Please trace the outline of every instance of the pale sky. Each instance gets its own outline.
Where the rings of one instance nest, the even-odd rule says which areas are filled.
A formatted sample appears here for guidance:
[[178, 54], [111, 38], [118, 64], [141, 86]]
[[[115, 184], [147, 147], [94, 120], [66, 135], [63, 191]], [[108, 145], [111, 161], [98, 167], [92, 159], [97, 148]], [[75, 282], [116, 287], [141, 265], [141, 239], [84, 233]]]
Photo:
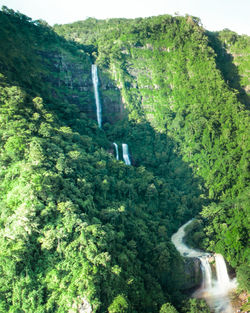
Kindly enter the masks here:
[[92, 17], [99, 19], [103, 19], [117, 17], [131, 18], [152, 16], [166, 14], [174, 15], [175, 11], [182, 15], [188, 14], [199, 17], [204, 27], [209, 30], [216, 31], [228, 28], [240, 34], [246, 34], [250, 35], [250, 0], [0, 0], [0, 7], [4, 5], [13, 10], [18, 11], [34, 19], [42, 19], [46, 21], [51, 25], [58, 24], [70, 23]]

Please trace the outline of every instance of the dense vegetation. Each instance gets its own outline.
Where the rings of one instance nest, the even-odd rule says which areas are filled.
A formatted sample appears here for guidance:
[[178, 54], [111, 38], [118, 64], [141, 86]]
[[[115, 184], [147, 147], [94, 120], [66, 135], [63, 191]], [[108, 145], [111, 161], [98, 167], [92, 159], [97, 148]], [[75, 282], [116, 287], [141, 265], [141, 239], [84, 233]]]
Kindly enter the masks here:
[[250, 60], [250, 37], [245, 35], [240, 36], [233, 32], [227, 29], [220, 32], [211, 33], [207, 33], [209, 40], [210, 44], [216, 53], [216, 63], [222, 74], [224, 79], [231, 88], [237, 90], [237, 94], [239, 101], [245, 104], [248, 109], [250, 105], [250, 78], [249, 74]]
[[[218, 33], [206, 32], [200, 25], [199, 19], [191, 16], [175, 17], [165, 15], [146, 19], [100, 21], [92, 19], [67, 25], [56, 25], [54, 30], [68, 38], [97, 47], [98, 53], [96, 62], [116, 80], [130, 114], [130, 118], [138, 123], [144, 118], [149, 121], [154, 128], [173, 139], [177, 150], [190, 165], [195, 173], [202, 177], [208, 192], [209, 204], [204, 205], [201, 215], [202, 221], [198, 222], [202, 229], [197, 229], [195, 241], [203, 248], [222, 253], [230, 263], [248, 276], [249, 271], [246, 266], [249, 262], [248, 240], [249, 236], [249, 115], [249, 36], [240, 36], [228, 29]], [[245, 288], [248, 283], [246, 278], [243, 284]]]
[[[0, 261], [1, 279], [1, 290], [0, 307], [2, 312], [66, 312], [73, 308], [75, 303], [89, 302], [95, 312], [159, 312], [161, 305], [168, 301], [177, 302], [186, 298], [179, 292], [183, 285], [183, 262], [168, 238], [183, 221], [195, 215], [200, 209], [202, 188], [185, 163], [176, 155], [173, 142], [163, 134], [156, 133], [146, 121], [138, 126], [128, 121], [126, 126], [117, 124], [114, 130], [106, 123], [107, 134], [99, 130], [95, 122], [85, 116], [84, 110], [88, 111], [88, 101], [93, 101], [92, 86], [79, 82], [74, 65], [80, 63], [87, 82], [90, 74], [90, 61], [82, 46], [75, 46], [59, 37], [43, 22], [33, 22], [23, 15], [4, 8], [0, 15], [1, 27], [1, 121], [1, 257]], [[137, 166], [129, 167], [115, 159], [110, 153], [112, 136], [119, 142], [125, 139], [141, 142], [142, 148], [134, 151]], [[79, 85], [90, 89], [78, 90]], [[63, 59], [67, 66], [60, 66]], [[76, 99], [80, 103], [74, 103], [71, 99]]]
[[[55, 30], [66, 38], [60, 37], [43, 21], [32, 21], [27, 17], [4, 7], [0, 13], [0, 164], [1, 249], [0, 254], [0, 312], [73, 312], [79, 304], [90, 303], [94, 312], [142, 312], [177, 312], [173, 305], [181, 312], [210, 312], [204, 303], [193, 299], [188, 300], [183, 293], [186, 275], [183, 261], [170, 241], [170, 236], [181, 224], [202, 211], [199, 222], [205, 229], [197, 227], [195, 242], [202, 241], [203, 247], [223, 253], [232, 266], [239, 268], [242, 285], [246, 289], [248, 224], [247, 219], [248, 198], [247, 194], [249, 137], [246, 131], [249, 121], [245, 108], [247, 97], [242, 90], [248, 85], [244, 80], [233, 86], [224, 81], [213, 48], [218, 38], [208, 39], [197, 18], [164, 16], [146, 19], [99, 21], [92, 19], [70, 25], [56, 26]], [[126, 107], [123, 119], [112, 125], [108, 119], [100, 130], [95, 121], [94, 95], [91, 80], [91, 59], [99, 64], [101, 81], [110, 80], [101, 96], [106, 97], [105, 105], [112, 104], [120, 92]], [[128, 142], [134, 166], [128, 166], [114, 158], [113, 141], [119, 143]], [[238, 97], [232, 88], [237, 88], [242, 93]], [[245, 72], [244, 63], [238, 75]]]

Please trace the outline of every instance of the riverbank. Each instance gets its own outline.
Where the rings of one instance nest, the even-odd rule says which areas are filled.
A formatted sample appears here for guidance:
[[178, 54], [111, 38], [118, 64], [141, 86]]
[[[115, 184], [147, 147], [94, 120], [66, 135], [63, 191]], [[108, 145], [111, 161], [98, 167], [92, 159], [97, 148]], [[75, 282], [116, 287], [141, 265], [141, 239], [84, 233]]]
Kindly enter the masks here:
[[243, 292], [236, 292], [231, 295], [231, 301], [234, 311], [234, 313], [249, 313], [250, 311], [250, 303], [249, 299], [250, 295], [246, 292], [245, 291]]

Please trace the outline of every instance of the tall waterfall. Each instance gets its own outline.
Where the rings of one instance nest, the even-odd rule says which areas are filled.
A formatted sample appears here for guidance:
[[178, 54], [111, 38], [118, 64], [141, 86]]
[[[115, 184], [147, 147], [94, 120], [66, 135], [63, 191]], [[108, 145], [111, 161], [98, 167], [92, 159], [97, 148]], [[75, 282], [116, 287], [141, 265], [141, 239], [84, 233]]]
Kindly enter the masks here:
[[124, 161], [126, 165], [131, 165], [131, 163], [128, 150], [128, 145], [123, 143], [122, 145], [123, 157]]
[[102, 124], [102, 109], [99, 95], [98, 86], [99, 82], [98, 78], [97, 67], [95, 64], [92, 64], [92, 82], [93, 82], [95, 98], [96, 106], [97, 120], [99, 128], [101, 128]]
[[222, 255], [218, 254], [214, 255], [216, 266], [216, 274], [213, 278], [211, 266], [210, 267], [209, 258], [212, 257], [208, 253], [190, 248], [182, 241], [185, 236], [185, 227], [193, 221], [191, 220], [180, 227], [178, 231], [173, 235], [171, 239], [176, 248], [180, 253], [183, 257], [192, 257], [199, 258], [201, 263], [202, 277], [203, 277], [202, 286], [195, 292], [193, 296], [199, 298], [204, 298], [215, 313], [232, 313], [233, 311], [228, 294], [232, 289], [236, 287], [236, 281], [229, 278], [225, 261]]
[[118, 146], [114, 141], [113, 145], [115, 146], [116, 154], [116, 159], [119, 160], [119, 155]]

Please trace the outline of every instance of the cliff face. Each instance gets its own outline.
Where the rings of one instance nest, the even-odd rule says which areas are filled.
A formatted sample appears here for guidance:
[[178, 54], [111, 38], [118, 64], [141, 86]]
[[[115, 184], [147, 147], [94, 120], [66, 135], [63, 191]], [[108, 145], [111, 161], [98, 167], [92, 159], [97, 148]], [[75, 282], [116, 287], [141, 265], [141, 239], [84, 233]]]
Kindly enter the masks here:
[[[56, 101], [61, 108], [65, 110], [68, 104], [74, 104], [84, 113], [90, 118], [96, 121], [96, 111], [91, 72], [91, 65], [92, 61], [87, 48], [81, 45], [72, 44], [57, 36], [49, 26], [45, 25], [38, 21], [32, 23], [24, 16], [20, 14], [5, 14], [0, 12], [0, 21], [3, 45], [0, 52], [0, 70], [9, 80], [38, 93], [49, 102]], [[103, 108], [103, 123], [108, 122], [112, 123], [121, 118], [124, 112], [119, 90], [106, 71], [99, 71], [100, 79], [100, 91]], [[20, 17], [24, 20], [21, 24], [17, 21]], [[13, 30], [10, 37], [9, 29]]]
[[74, 57], [69, 51], [65, 50], [61, 51], [58, 49], [57, 51], [49, 50], [37, 50], [36, 53], [41, 57], [42, 63], [49, 71], [42, 75], [42, 80], [50, 85], [52, 96], [78, 106], [81, 111], [87, 114], [90, 118], [95, 119], [95, 106], [91, 74], [91, 64], [90, 59], [85, 56], [80, 54]]
[[184, 272], [185, 274], [183, 278], [183, 283], [181, 288], [185, 290], [189, 290], [197, 288], [201, 285], [202, 279], [202, 274], [200, 265], [200, 260], [197, 258], [184, 258]]
[[217, 66], [221, 71], [224, 79], [230, 87], [238, 91], [237, 97], [248, 109], [250, 106], [250, 78], [249, 74], [250, 56], [250, 37], [246, 35], [239, 35], [236, 33], [227, 29], [219, 32], [211, 33], [213, 32], [207, 32], [209, 43], [216, 53], [216, 60]]
[[122, 100], [121, 94], [116, 82], [112, 78], [107, 70], [103, 69], [99, 70], [99, 77], [100, 83], [99, 88], [100, 98], [101, 96], [102, 107], [103, 123], [107, 122], [111, 124], [112, 124], [123, 118], [126, 114], [125, 110], [124, 103]]
[[[96, 121], [96, 110], [91, 73], [91, 65], [90, 58], [85, 58], [81, 55], [74, 58], [72, 56], [69, 52], [64, 50], [65, 51], [36, 51], [42, 58], [42, 63], [50, 70], [47, 74], [43, 75], [42, 79], [51, 86], [51, 90], [53, 97], [65, 99], [71, 104], [77, 105], [81, 112], [84, 112], [90, 118]], [[99, 80], [99, 90], [102, 106], [102, 117], [103, 123], [108, 122], [112, 124], [123, 117], [124, 113], [124, 105], [121, 99], [120, 92], [116, 84], [112, 79], [107, 71], [98, 70]]]

